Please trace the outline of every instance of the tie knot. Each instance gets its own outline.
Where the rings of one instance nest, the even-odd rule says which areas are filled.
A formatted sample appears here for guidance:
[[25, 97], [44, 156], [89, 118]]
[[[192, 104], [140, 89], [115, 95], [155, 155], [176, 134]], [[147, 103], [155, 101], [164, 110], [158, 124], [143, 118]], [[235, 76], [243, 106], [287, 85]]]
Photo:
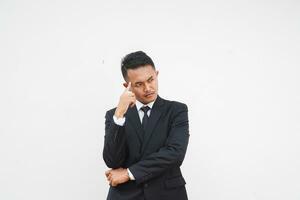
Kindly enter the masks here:
[[142, 109], [141, 110], [146, 114], [147, 114], [147, 113], [150, 109], [150, 107], [148, 106], [144, 106], [140, 108]]

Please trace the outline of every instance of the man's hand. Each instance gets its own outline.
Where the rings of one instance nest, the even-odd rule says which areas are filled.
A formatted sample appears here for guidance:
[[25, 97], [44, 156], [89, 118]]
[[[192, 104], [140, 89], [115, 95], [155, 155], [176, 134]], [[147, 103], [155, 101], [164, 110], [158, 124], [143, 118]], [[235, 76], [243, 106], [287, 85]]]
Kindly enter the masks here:
[[116, 110], [114, 114], [117, 118], [122, 118], [127, 111], [127, 110], [129, 106], [133, 107], [135, 105], [136, 99], [135, 95], [131, 90], [131, 83], [130, 81], [127, 87], [120, 97], [120, 99]]
[[119, 169], [112, 169], [105, 172], [105, 174], [110, 185], [113, 186], [113, 187], [126, 182], [130, 180], [127, 170], [128, 169], [121, 168], [117, 168]]

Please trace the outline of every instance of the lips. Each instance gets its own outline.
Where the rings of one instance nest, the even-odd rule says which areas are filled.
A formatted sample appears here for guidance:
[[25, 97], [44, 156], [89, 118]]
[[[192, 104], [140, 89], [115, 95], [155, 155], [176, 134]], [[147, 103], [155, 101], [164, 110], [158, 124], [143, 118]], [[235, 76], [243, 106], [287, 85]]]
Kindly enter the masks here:
[[151, 94], [146, 94], [145, 97], [149, 97], [153, 95], [155, 93], [149, 93]]

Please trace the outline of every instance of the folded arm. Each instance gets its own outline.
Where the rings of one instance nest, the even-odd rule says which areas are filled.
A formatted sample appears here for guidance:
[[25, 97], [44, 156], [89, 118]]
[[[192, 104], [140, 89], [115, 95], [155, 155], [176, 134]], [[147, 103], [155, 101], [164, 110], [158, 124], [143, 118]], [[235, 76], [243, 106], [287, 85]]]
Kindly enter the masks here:
[[175, 166], [180, 166], [184, 159], [189, 139], [189, 134], [188, 111], [186, 104], [179, 104], [177, 109], [172, 120], [171, 128], [166, 142], [164, 146], [157, 152], [153, 153], [149, 155], [144, 159], [136, 163], [129, 167], [130, 172], [132, 173], [137, 183], [142, 183], [151, 179], [158, 176], [165, 171]]

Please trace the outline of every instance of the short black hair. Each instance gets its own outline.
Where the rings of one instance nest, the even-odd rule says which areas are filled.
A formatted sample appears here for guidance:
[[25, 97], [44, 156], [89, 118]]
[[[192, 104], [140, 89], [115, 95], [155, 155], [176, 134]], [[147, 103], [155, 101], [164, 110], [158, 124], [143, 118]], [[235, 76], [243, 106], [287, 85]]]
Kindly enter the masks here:
[[137, 51], [126, 55], [122, 60], [121, 65], [121, 69], [124, 80], [126, 81], [127, 75], [127, 70], [130, 69], [134, 69], [145, 66], [146, 65], [151, 65], [155, 70], [155, 66], [152, 60], [147, 54], [142, 51]]

